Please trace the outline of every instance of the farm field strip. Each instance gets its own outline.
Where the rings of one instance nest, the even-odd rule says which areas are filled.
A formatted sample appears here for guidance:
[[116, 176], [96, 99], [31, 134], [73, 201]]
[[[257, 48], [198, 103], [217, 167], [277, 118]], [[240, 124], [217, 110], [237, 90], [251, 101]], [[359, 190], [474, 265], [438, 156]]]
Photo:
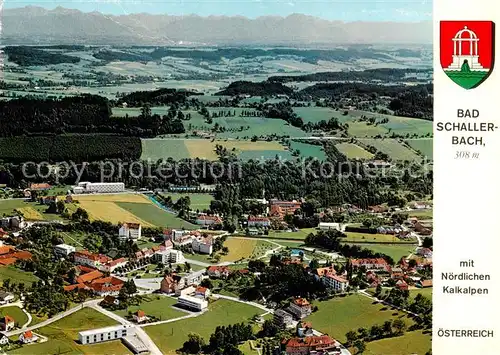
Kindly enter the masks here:
[[363, 144], [373, 146], [378, 150], [388, 155], [395, 160], [409, 160], [407, 161], [421, 160], [421, 158], [414, 152], [406, 147], [395, 139], [359, 139], [359, 142]]
[[334, 146], [349, 159], [372, 159], [374, 155], [363, 148], [355, 144], [351, 143], [339, 143]]

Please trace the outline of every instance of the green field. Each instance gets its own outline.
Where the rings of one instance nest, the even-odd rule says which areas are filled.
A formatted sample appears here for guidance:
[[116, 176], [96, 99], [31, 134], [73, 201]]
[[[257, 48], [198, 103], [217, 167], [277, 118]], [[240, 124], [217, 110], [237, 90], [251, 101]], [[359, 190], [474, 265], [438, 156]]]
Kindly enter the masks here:
[[406, 257], [411, 253], [415, 251], [416, 245], [392, 244], [359, 244], [347, 243], [351, 245], [356, 245], [364, 249], [368, 249], [374, 252], [382, 253], [387, 255], [391, 257], [397, 263], [402, 257]]
[[115, 202], [118, 206], [129, 212], [133, 214], [139, 218], [153, 225], [161, 227], [176, 228], [194, 229], [197, 227], [195, 225], [176, 217], [174, 214], [167, 212], [153, 204], [138, 203], [132, 202]]
[[145, 296], [143, 302], [138, 306], [131, 306], [124, 310], [117, 310], [113, 312], [120, 316], [125, 318], [128, 314], [129, 311], [133, 313], [139, 310], [141, 310], [145, 312], [147, 316], [153, 316], [161, 320], [165, 320], [185, 316], [186, 313], [177, 309], [172, 307], [173, 305], [177, 303], [176, 299], [164, 296], [156, 295], [151, 295]]
[[244, 161], [255, 160], [259, 161], [268, 160], [273, 160], [277, 158], [280, 160], [292, 160], [296, 159], [292, 155], [290, 151], [282, 150], [255, 150], [251, 151], [244, 151], [239, 154], [238, 158]]
[[[140, 115], [141, 111], [141, 107], [122, 108], [124, 107], [113, 107], [112, 110], [112, 115], [116, 117], [124, 117], [127, 115], [131, 117], [135, 117]], [[167, 106], [160, 106], [156, 107], [151, 107], [151, 109], [152, 114], [166, 115], [168, 113], [169, 107]]]
[[336, 148], [349, 159], [369, 159], [373, 158], [373, 154], [367, 151], [361, 147], [355, 144], [351, 143], [340, 143], [335, 145]]
[[330, 108], [322, 107], [318, 107], [312, 106], [310, 107], [296, 107], [292, 109], [298, 116], [302, 118], [304, 123], [309, 123], [307, 122], [316, 123], [323, 120], [328, 122], [332, 117], [336, 117], [339, 113]]
[[279, 239], [300, 240], [304, 240], [308, 234], [312, 233], [316, 233], [316, 229], [314, 228], [303, 228], [305, 229], [301, 229], [296, 232], [285, 232], [270, 230], [269, 233], [266, 237], [266, 238], [273, 239]]
[[350, 295], [352, 296], [334, 298], [326, 301], [316, 302], [312, 304], [318, 306], [318, 311], [313, 313], [305, 319], [311, 321], [314, 328], [338, 340], [342, 343], [346, 341], [345, 335], [348, 331], [355, 330], [361, 327], [369, 328], [376, 324], [382, 325], [386, 320], [399, 318], [404, 319], [408, 327], [414, 322], [404, 314], [379, 304], [373, 304], [373, 300], [365, 296], [359, 295]]
[[407, 139], [406, 141], [415, 151], [419, 152], [424, 156], [431, 160], [433, 159], [433, 140], [434, 139], [431, 138], [427, 139]]
[[431, 339], [431, 334], [425, 334], [421, 331], [413, 331], [411, 332], [406, 332], [404, 335], [396, 337], [384, 339], [366, 343], [367, 347], [363, 354], [368, 355], [415, 355], [413, 354], [423, 355], [432, 348]]
[[30, 272], [26, 272], [12, 266], [0, 266], [0, 281], [4, 282], [3, 281], [7, 279], [11, 279], [11, 284], [14, 283], [18, 284], [22, 282], [26, 286], [30, 286], [34, 282], [39, 279]]
[[389, 234], [372, 234], [366, 233], [348, 232], [344, 232], [347, 236], [347, 238], [341, 240], [347, 242], [367, 242], [388, 243], [392, 243], [396, 242], [412, 244], [416, 242], [414, 239], [414, 241], [408, 240], [410, 241], [405, 241], [401, 240], [393, 235]]
[[357, 121], [353, 122], [349, 121], [348, 124], [349, 125], [348, 132], [349, 136], [356, 137], [373, 137], [378, 135], [383, 136], [389, 132], [385, 128], [380, 125], [370, 125], [365, 122]]
[[300, 155], [303, 157], [313, 157], [319, 159], [317, 160], [325, 161], [327, 157], [321, 145], [316, 145], [304, 143], [302, 142], [292, 141], [291, 143], [290, 141], [291, 148], [292, 150], [296, 150], [300, 151]]
[[389, 155], [390, 159], [403, 161], [407, 160], [409, 161], [422, 160], [417, 154], [400, 143], [395, 139], [391, 139], [388, 138], [384, 139], [359, 139], [360, 143], [375, 147], [377, 150]]
[[80, 331], [109, 326], [117, 324], [115, 321], [90, 308], [85, 308], [47, 326], [40, 328], [36, 332], [49, 338], [49, 341], [39, 344], [29, 345], [10, 351], [11, 354], [84, 354], [90, 355], [99, 354], [132, 354], [119, 340], [90, 345], [81, 345], [77, 343], [79, 330]]
[[221, 299], [210, 303], [208, 312], [198, 317], [186, 319], [170, 323], [159, 325], [145, 327], [144, 329], [164, 354], [174, 354], [177, 349], [181, 348], [189, 333], [196, 333], [202, 336], [208, 342], [210, 336], [217, 326], [233, 324], [247, 321], [251, 319], [254, 315], [263, 313], [263, 311], [252, 306], [227, 300]]
[[170, 196], [174, 203], [180, 198], [185, 196], [189, 197], [191, 202], [190, 207], [193, 211], [199, 209], [199, 210], [208, 209], [210, 206], [210, 202], [214, 199], [213, 195], [205, 193], [165, 193], [161, 194], [166, 197], [166, 196]]
[[161, 159], [165, 159], [172, 158], [175, 160], [179, 160], [183, 159], [190, 158], [190, 155], [184, 143], [184, 140], [162, 139], [151, 139], [141, 139], [142, 151], [141, 160], [146, 160], [150, 159], [151, 161], [155, 162]]
[[0, 200], [0, 216], [11, 216], [15, 214], [15, 210], [19, 211], [28, 220], [59, 220], [62, 218], [56, 214], [51, 214], [45, 213], [48, 207], [44, 205], [39, 204], [35, 202], [26, 202], [21, 199], [16, 199], [14, 200]]
[[229, 238], [225, 241], [224, 246], [228, 247], [229, 251], [228, 255], [222, 255], [221, 261], [228, 261], [233, 262], [241, 260], [241, 259], [256, 258], [263, 256], [267, 250], [273, 249], [276, 246], [264, 240], [252, 239]]
[[22, 311], [22, 309], [16, 306], [7, 306], [5, 307], [0, 307], [0, 317], [10, 316], [10, 317], [14, 318], [15, 322], [18, 327], [22, 327], [28, 320], [28, 318], [26, 314]]

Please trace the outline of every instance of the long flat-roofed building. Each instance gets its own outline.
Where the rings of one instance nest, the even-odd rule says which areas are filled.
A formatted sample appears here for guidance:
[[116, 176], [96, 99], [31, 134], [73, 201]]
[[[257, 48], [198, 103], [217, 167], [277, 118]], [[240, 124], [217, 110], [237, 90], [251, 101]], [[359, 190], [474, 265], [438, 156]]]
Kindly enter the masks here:
[[192, 309], [200, 311], [207, 308], [208, 307], [208, 303], [206, 300], [199, 298], [186, 295], [178, 297], [178, 304], [181, 306]]
[[120, 339], [131, 335], [135, 335], [135, 328], [131, 325], [118, 325], [114, 326], [88, 330], [80, 332], [78, 336], [81, 344], [89, 344], [98, 343], [110, 340]]

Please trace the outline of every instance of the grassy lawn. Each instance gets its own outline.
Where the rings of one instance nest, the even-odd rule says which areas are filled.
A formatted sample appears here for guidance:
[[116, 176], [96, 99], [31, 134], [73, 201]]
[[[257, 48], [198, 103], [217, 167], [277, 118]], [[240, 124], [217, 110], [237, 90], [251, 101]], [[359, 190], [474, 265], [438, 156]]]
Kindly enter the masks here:
[[347, 243], [353, 245], [357, 245], [362, 248], [385, 254], [389, 256], [396, 262], [397, 262], [403, 257], [407, 256], [411, 253], [415, 251], [416, 245], [392, 244], [368, 244], [362, 243], [364, 244]]
[[10, 316], [10, 317], [14, 318], [16, 324], [20, 327], [21, 327], [28, 321], [28, 317], [26, 315], [22, 310], [22, 309], [16, 306], [9, 306], [5, 307], [1, 307], [0, 310], [0, 317]]
[[279, 239], [300, 240], [304, 240], [308, 234], [312, 233], [316, 233], [316, 229], [314, 228], [305, 228], [295, 232], [274, 231], [270, 231], [267, 237], [267, 238], [272, 239]]
[[431, 334], [425, 334], [419, 330], [420, 331], [407, 332], [402, 336], [384, 339], [367, 343], [366, 342], [367, 348], [363, 354], [368, 355], [384, 355], [388, 354], [393, 355], [410, 355], [417, 354], [422, 355], [431, 349]]
[[355, 144], [351, 143], [340, 143], [335, 145], [336, 148], [349, 159], [369, 159], [373, 158], [373, 154], [367, 151], [361, 147]]
[[39, 279], [30, 272], [26, 272], [12, 266], [2, 266], [0, 269], [0, 281], [4, 282], [3, 281], [7, 279], [11, 279], [11, 283], [24, 283], [27, 287]]
[[406, 314], [383, 306], [379, 304], [373, 304], [373, 301], [367, 297], [360, 295], [351, 295], [351, 296], [335, 298], [326, 301], [318, 302], [314, 302], [314, 305], [318, 306], [319, 310], [305, 319], [312, 322], [314, 328], [335, 338], [342, 342], [346, 341], [345, 334], [351, 330], [356, 330], [361, 327], [368, 328], [376, 324], [380, 325], [387, 320], [401, 318], [405, 320], [408, 327], [413, 323], [412, 319], [407, 318]]
[[246, 341], [246, 342], [238, 346], [238, 348], [242, 351], [244, 355], [258, 355], [258, 351], [257, 350], [253, 350], [251, 347], [250, 341]]
[[189, 158], [190, 154], [186, 147], [183, 140], [164, 139], [158, 138], [154, 138], [150, 139], [141, 139], [142, 151], [141, 160], [150, 160], [155, 162], [160, 159], [165, 159], [172, 158], [178, 160]]
[[261, 240], [254, 239], [250, 239], [228, 238], [223, 245], [229, 248], [229, 253], [226, 255], [222, 255], [221, 261], [232, 261], [232, 262], [253, 257], [259, 257], [263, 255], [266, 251], [273, 248], [273, 246], [271, 243]]
[[118, 324], [115, 321], [90, 308], [85, 308], [71, 315], [49, 325], [38, 329], [36, 332], [48, 337], [50, 340], [44, 343], [25, 346], [9, 352], [13, 354], [63, 354], [67, 353], [76, 354], [132, 354], [120, 341], [112, 341], [91, 345], [81, 345], [77, 343], [79, 331], [109, 326]]
[[149, 295], [151, 296], [146, 296], [142, 303], [138, 306], [132, 306], [125, 310], [117, 310], [113, 312], [118, 315], [125, 318], [130, 310], [133, 313], [139, 310], [143, 310], [148, 316], [152, 316], [156, 317], [160, 320], [165, 320], [183, 316], [187, 314], [186, 313], [171, 307], [178, 302], [172, 298], [163, 296], [159, 296]]
[[209, 311], [198, 317], [187, 319], [165, 324], [145, 327], [144, 329], [164, 354], [172, 354], [181, 347], [186, 340], [189, 333], [196, 333], [202, 336], [208, 342], [210, 336], [217, 326], [233, 324], [247, 321], [251, 319], [254, 315], [263, 313], [261, 310], [252, 306], [236, 302], [221, 299], [209, 304]]
[[190, 223], [176, 217], [175, 215], [165, 211], [158, 207], [152, 204], [146, 204], [130, 202], [115, 202], [119, 207], [131, 213], [136, 216], [140, 219], [145, 221], [149, 224], [160, 227], [177, 228], [193, 229], [197, 227]]
[[410, 292], [410, 296], [412, 299], [416, 297], [418, 294], [422, 294], [422, 296], [424, 296], [430, 299], [432, 299], [433, 289], [432, 287], [427, 287], [429, 288], [423, 288], [411, 289]]
[[408, 212], [408, 217], [416, 217], [420, 219], [432, 219], [433, 217], [433, 210], [431, 209], [427, 209], [429, 210], [417, 210]]
[[366, 233], [348, 232], [344, 232], [348, 237], [342, 240], [346, 242], [370, 242], [385, 243], [406, 242], [409, 244], [415, 243], [415, 241], [404, 241], [398, 238], [393, 235], [387, 234], [372, 234]]
[[325, 161], [326, 159], [326, 155], [321, 145], [316, 145], [300, 142], [292, 141], [291, 143], [290, 141], [291, 149], [300, 151], [300, 156], [305, 157], [313, 157], [319, 159], [317, 160]]

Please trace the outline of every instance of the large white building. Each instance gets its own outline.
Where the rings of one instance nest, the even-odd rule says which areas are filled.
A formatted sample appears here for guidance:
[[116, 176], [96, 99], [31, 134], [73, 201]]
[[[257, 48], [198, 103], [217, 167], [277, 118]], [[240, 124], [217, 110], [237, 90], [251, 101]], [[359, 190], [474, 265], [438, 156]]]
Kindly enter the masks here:
[[173, 263], [172, 264], [184, 263], [185, 259], [183, 253], [179, 250], [170, 249], [168, 250], [160, 251], [154, 254], [155, 261], [160, 262], [163, 264]]
[[55, 246], [54, 247], [54, 253], [57, 257], [64, 258], [68, 257], [70, 254], [76, 252], [76, 248], [73, 246], [65, 244], [60, 244]]
[[73, 191], [75, 194], [84, 193], [112, 193], [123, 192], [125, 191], [125, 187], [124, 183], [120, 182], [114, 182], [106, 183], [102, 182], [98, 183], [86, 182], [80, 182], [77, 186], [73, 187]]
[[205, 300], [201, 298], [194, 297], [186, 295], [178, 297], [178, 304], [181, 306], [192, 309], [200, 311], [206, 309], [208, 306], [208, 302]]
[[128, 239], [137, 240], [141, 238], [141, 224], [139, 223], [134, 223], [128, 222], [122, 224], [119, 230], [119, 237], [122, 239]]
[[320, 222], [318, 226], [320, 230], [332, 230], [343, 231], [342, 226], [340, 223], [334, 223]]
[[344, 292], [346, 289], [348, 285], [348, 280], [340, 276], [332, 274], [326, 274], [326, 275], [322, 277], [322, 281], [328, 288], [332, 288], [336, 291]]
[[192, 241], [192, 248], [194, 252], [205, 254], [212, 254], [213, 248], [213, 238], [210, 236], [206, 237], [200, 236], [201, 237], [194, 238]]
[[79, 332], [78, 336], [81, 344], [89, 344], [98, 343], [110, 340], [120, 339], [127, 336], [135, 334], [135, 330], [134, 326], [130, 325], [117, 325], [103, 328], [95, 329]]

